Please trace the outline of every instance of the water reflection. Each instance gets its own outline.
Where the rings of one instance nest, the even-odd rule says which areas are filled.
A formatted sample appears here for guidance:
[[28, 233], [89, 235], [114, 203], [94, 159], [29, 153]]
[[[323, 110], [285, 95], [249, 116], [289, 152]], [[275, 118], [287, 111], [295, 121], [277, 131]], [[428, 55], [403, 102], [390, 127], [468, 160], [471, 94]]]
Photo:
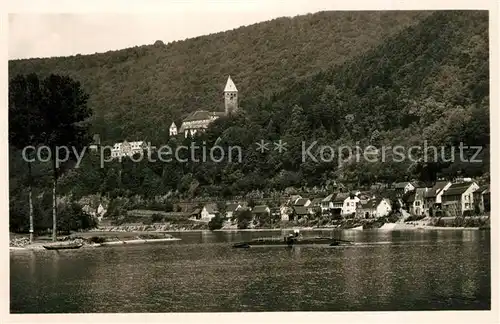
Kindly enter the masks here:
[[280, 232], [189, 232], [173, 234], [183, 240], [172, 244], [135, 245], [62, 252], [40, 251], [23, 254], [11, 253], [11, 312], [167, 312], [206, 311], [314, 311], [457, 309], [486, 309], [490, 307], [490, 238], [482, 232], [438, 231], [406, 232], [374, 231], [332, 231], [303, 233], [309, 236], [324, 235], [353, 240], [356, 245], [325, 248], [301, 246], [292, 248], [270, 247], [232, 250], [230, 242], [240, 241], [262, 236], [279, 236]]

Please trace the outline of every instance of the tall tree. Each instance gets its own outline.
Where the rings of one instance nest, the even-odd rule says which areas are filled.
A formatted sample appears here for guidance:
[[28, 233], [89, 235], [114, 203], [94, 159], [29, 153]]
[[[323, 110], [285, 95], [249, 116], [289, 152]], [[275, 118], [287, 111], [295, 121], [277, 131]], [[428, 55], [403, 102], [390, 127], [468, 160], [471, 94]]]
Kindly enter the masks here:
[[27, 181], [29, 206], [30, 242], [33, 241], [34, 230], [33, 209], [32, 192], [33, 182], [31, 161], [33, 157], [32, 151], [24, 149], [30, 146], [35, 147], [40, 144], [40, 137], [42, 129], [40, 123], [40, 104], [42, 94], [40, 88], [40, 82], [38, 78], [35, 74], [30, 74], [26, 76], [19, 75], [13, 78], [9, 83], [9, 144], [19, 150], [23, 151], [28, 170], [28, 177]]
[[76, 157], [75, 152], [80, 153], [91, 140], [88, 130], [88, 125], [86, 122], [92, 113], [87, 104], [89, 96], [82, 88], [80, 83], [67, 76], [54, 75], [52, 74], [42, 80], [41, 84], [42, 98], [39, 106], [43, 131], [40, 137], [42, 143], [50, 148], [53, 174], [53, 184], [52, 188], [53, 200], [52, 208], [53, 220], [53, 241], [56, 241], [57, 229], [57, 182], [60, 172], [56, 154], [62, 150], [63, 154], [68, 153], [68, 162]]

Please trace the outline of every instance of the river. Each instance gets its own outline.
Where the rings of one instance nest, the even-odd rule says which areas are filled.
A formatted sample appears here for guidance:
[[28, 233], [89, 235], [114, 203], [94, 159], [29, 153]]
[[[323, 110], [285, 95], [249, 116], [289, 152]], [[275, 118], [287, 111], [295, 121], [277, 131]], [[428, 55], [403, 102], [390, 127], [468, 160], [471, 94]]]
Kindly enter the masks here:
[[14, 251], [10, 253], [10, 313], [175, 312], [305, 311], [385, 311], [408, 310], [485, 310], [491, 308], [490, 259], [490, 232], [473, 230], [415, 231], [340, 231], [326, 230], [322, 231], [303, 231], [304, 236], [321, 234], [354, 241], [356, 245], [340, 247], [257, 247], [249, 249], [232, 249], [230, 243], [262, 236], [279, 236], [281, 232], [193, 232], [171, 233], [183, 241], [137, 245], [107, 247], [60, 251]]

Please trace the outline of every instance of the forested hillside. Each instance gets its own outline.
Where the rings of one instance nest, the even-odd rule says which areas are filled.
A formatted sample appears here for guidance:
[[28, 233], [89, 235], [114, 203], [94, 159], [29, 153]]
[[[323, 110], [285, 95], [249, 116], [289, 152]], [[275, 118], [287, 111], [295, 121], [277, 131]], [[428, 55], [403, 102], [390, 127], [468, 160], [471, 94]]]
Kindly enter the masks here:
[[389, 36], [427, 16], [428, 12], [395, 12], [323, 12], [290, 18], [281, 18], [224, 32], [171, 43], [165, 45], [161, 42], [102, 54], [42, 59], [15, 60], [9, 62], [9, 75], [33, 72], [43, 75], [49, 73], [66, 74], [81, 82], [90, 95], [89, 106], [94, 111], [93, 131], [101, 134], [101, 138], [106, 141], [145, 139], [158, 143], [164, 142], [168, 136], [168, 128], [173, 119], [178, 120], [188, 113], [199, 109], [223, 111], [222, 91], [228, 75], [233, 77], [243, 99], [242, 106], [249, 106], [246, 101], [268, 95], [288, 85], [288, 80], [313, 74], [326, 67], [343, 62], [378, 44]]
[[[220, 118], [197, 141], [201, 144], [203, 140], [210, 146], [219, 138], [219, 146], [243, 146], [243, 163], [213, 162], [175, 162], [107, 163], [103, 169], [99, 167], [98, 157], [86, 157], [81, 168], [68, 171], [60, 182], [60, 194], [72, 193], [77, 197], [99, 192], [110, 197], [135, 195], [151, 198], [170, 192], [185, 198], [208, 196], [230, 197], [255, 191], [281, 191], [290, 186], [321, 187], [337, 179], [353, 189], [377, 182], [390, 182], [416, 178], [430, 183], [438, 177], [452, 178], [458, 175], [479, 176], [489, 174], [489, 60], [487, 12], [461, 11], [444, 11], [428, 14], [417, 23], [404, 14], [386, 14], [392, 17], [404, 17], [409, 25], [399, 32], [369, 41], [372, 30], [356, 29], [359, 34], [351, 48], [357, 50], [327, 64], [329, 52], [323, 46], [317, 56], [303, 55], [284, 65], [269, 66], [261, 71], [257, 65], [240, 66], [234, 56], [232, 63], [239, 73], [232, 73], [230, 64], [215, 68], [217, 74], [198, 74], [217, 85], [220, 75], [231, 73], [245, 98], [243, 112], [236, 117]], [[378, 163], [348, 162], [339, 165], [337, 158], [328, 163], [301, 162], [301, 141], [314, 142], [330, 146], [402, 145], [407, 148], [412, 145], [422, 145], [423, 140], [440, 147], [458, 146], [460, 142], [485, 148], [478, 158], [482, 163], [466, 163], [458, 161], [454, 162], [439, 161], [430, 163], [408, 161], [392, 163], [390, 157]], [[154, 102], [159, 98], [141, 93], [114, 94], [115, 86], [110, 83], [106, 99], [99, 89], [101, 85], [94, 84], [97, 97], [104, 106], [94, 106], [100, 116], [117, 112], [127, 104], [104, 108], [105, 100], [141, 101], [144, 105], [115, 120], [124, 122], [123, 129], [150, 132], [158, 130], [147, 128], [155, 120], [141, 115], [145, 108], [163, 124], [169, 110], [165, 108], [160, 119], [159, 104], [149, 109], [147, 102]], [[167, 91], [172, 97], [172, 114], [179, 114], [199, 108], [175, 92], [181, 88], [195, 89], [194, 79], [173, 82], [175, 88]], [[335, 14], [349, 22], [349, 13], [322, 13], [293, 20], [283, 19], [267, 23], [277, 25], [305, 20], [311, 23], [318, 18], [318, 24], [310, 28], [324, 31], [325, 36]], [[12, 179], [23, 172], [23, 167], [11, 165], [11, 211], [22, 209], [22, 186]], [[272, 150], [260, 154], [254, 144], [262, 139], [271, 141], [280, 139], [287, 143], [287, 151], [283, 153]], [[220, 87], [204, 83], [199, 98], [207, 105], [219, 99]], [[247, 37], [244, 31], [257, 30], [264, 25], [256, 25], [212, 37]], [[80, 58], [63, 58], [33, 62], [32, 69], [38, 64], [45, 67], [60, 62], [75, 62]], [[357, 13], [355, 17], [370, 17], [382, 24], [377, 13]], [[258, 46], [255, 51], [237, 55], [252, 57], [259, 63]], [[189, 142], [171, 138], [168, 143], [172, 148]], [[43, 170], [38, 169], [39, 188], [43, 192]], [[267, 39], [282, 38], [268, 29]], [[11, 64], [12, 70], [30, 62], [24, 61]], [[294, 72], [300, 77], [279, 83]], [[140, 80], [130, 78], [130, 84], [139, 86]], [[159, 50], [145, 46], [144, 52]], [[84, 83], [88, 88], [90, 81], [88, 74]], [[359, 44], [374, 44], [369, 49]], [[298, 46], [290, 55], [301, 52]], [[278, 53], [266, 56], [269, 61]], [[119, 63], [115, 70], [128, 64]], [[303, 33], [316, 34], [305, 29]], [[14, 188], [19, 195], [12, 195]], [[131, 114], [139, 114], [133, 120]]]

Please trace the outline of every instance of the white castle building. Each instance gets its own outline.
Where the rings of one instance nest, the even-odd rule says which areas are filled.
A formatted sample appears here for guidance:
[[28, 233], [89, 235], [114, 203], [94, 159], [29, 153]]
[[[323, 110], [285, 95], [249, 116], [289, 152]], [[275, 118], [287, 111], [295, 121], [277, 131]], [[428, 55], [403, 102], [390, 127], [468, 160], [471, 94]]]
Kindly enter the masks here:
[[184, 119], [178, 131], [175, 122], [171, 124], [169, 131], [170, 136], [174, 136], [178, 134], [184, 134], [184, 137], [194, 136], [196, 133], [204, 131], [207, 129], [210, 123], [222, 116], [228, 115], [238, 112], [238, 91], [231, 77], [229, 75], [224, 90], [224, 96], [225, 112], [211, 112], [204, 110], [199, 110], [194, 112]]
[[111, 157], [113, 158], [117, 158], [127, 156], [132, 156], [137, 153], [143, 152], [144, 150], [148, 148], [148, 146], [146, 142], [142, 141], [138, 141], [130, 142], [125, 141], [120, 143], [115, 143], [112, 149], [111, 150]]

